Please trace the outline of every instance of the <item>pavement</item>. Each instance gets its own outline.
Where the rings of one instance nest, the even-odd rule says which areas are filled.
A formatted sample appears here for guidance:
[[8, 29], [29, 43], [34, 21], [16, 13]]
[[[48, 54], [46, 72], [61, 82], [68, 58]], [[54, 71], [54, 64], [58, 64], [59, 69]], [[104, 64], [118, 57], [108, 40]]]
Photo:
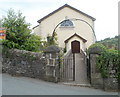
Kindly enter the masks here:
[[61, 83], [55, 83], [47, 82], [37, 79], [30, 78], [26, 77], [13, 77], [7, 74], [2, 74], [2, 95], [118, 95], [118, 93], [116, 92], [106, 92], [102, 90], [90, 88], [88, 87], [80, 87], [74, 86], [64, 85]]
[[0, 97], [2, 96], [2, 74], [0, 72]]

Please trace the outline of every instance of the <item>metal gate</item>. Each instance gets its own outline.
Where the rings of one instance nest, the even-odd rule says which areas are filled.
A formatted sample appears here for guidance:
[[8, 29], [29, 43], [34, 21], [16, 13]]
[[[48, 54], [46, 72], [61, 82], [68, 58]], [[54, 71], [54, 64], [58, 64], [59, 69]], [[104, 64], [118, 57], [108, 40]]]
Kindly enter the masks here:
[[66, 58], [62, 59], [62, 60], [61, 64], [62, 63], [60, 67], [60, 80], [63, 81], [73, 81], [73, 58]]

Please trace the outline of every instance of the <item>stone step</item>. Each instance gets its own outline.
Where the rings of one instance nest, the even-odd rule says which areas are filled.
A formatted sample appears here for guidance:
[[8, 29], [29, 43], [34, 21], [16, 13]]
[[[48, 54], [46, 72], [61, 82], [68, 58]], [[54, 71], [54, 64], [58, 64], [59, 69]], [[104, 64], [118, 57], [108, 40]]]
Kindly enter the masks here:
[[80, 84], [73, 82], [70, 83], [66, 82], [65, 84], [65, 82], [62, 84], [66, 85], [73, 86], [86, 87], [91, 87], [91, 85], [89, 84]]

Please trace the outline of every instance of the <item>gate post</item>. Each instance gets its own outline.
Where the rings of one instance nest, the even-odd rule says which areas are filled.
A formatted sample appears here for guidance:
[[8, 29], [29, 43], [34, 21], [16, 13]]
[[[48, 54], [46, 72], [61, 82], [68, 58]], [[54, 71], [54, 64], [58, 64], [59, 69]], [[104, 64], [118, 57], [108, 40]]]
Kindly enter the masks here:
[[47, 81], [58, 82], [59, 76], [59, 56], [58, 58], [60, 50], [59, 49], [57, 46], [52, 45], [48, 47], [44, 50], [44, 52], [46, 59], [46, 66], [45, 70], [46, 74], [45, 73], [45, 78]]
[[75, 81], [75, 53], [73, 53], [73, 81]]
[[95, 48], [90, 48], [89, 52], [90, 54], [89, 53], [90, 63], [90, 68], [91, 82], [91, 86], [94, 86], [92, 87], [103, 89], [104, 87], [103, 82], [104, 84], [103, 79], [99, 70], [97, 69], [96, 64], [96, 59], [100, 54], [100, 52], [102, 52], [100, 48], [94, 47]]

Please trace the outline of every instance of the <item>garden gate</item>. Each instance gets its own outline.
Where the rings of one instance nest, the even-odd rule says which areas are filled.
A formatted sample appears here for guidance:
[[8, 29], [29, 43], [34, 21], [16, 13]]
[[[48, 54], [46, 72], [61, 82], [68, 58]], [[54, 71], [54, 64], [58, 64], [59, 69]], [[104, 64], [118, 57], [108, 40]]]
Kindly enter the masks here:
[[73, 75], [74, 70], [73, 69], [73, 58], [63, 58], [61, 63], [60, 70], [60, 81], [73, 81], [74, 76]]

